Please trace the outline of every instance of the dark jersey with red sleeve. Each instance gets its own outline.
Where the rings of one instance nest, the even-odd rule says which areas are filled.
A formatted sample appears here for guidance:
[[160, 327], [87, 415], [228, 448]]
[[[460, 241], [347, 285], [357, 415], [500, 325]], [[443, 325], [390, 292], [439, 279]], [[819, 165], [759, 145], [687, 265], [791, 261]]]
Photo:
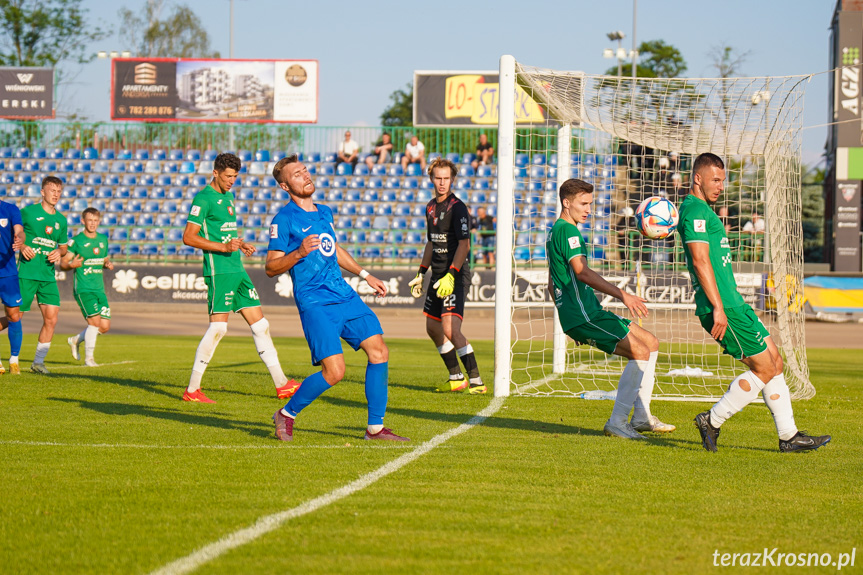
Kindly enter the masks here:
[[[452, 193], [443, 201], [438, 203], [434, 197], [426, 206], [427, 226], [427, 240], [432, 243], [432, 257], [431, 270], [434, 277], [443, 276], [452, 264], [460, 240], [470, 239], [470, 216], [467, 208], [464, 203]], [[469, 270], [469, 253], [459, 270], [465, 275]]]

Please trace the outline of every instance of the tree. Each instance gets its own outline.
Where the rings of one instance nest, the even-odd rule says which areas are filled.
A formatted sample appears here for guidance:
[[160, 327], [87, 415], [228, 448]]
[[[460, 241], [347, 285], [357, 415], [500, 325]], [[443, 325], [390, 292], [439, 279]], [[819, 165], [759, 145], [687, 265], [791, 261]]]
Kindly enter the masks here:
[[824, 167], [813, 167], [807, 169], [804, 165], [802, 181], [802, 219], [804, 262], [823, 262], [824, 224], [824, 187], [825, 171]]
[[165, 0], [147, 0], [143, 13], [139, 14], [127, 8], [123, 8], [119, 12], [122, 24], [120, 39], [139, 56], [147, 57], [202, 58], [220, 58], [219, 51], [211, 51], [209, 35], [201, 25], [200, 20], [188, 5], [181, 4], [174, 5], [171, 13], [164, 19], [160, 19]]
[[751, 53], [751, 51], [741, 52], [732, 47], [725, 44], [721, 44], [712, 48], [708, 54], [711, 59], [713, 68], [715, 69], [719, 78], [727, 78], [740, 76], [743, 65]]
[[[679, 49], [661, 40], [654, 40], [641, 43], [638, 47], [639, 57], [637, 68], [637, 77], [648, 78], [676, 78], [685, 72], [688, 67]], [[622, 77], [632, 77], [632, 62], [622, 64]], [[619, 69], [615, 66], [606, 70], [605, 75], [616, 76]]]
[[404, 89], [396, 89], [390, 96], [391, 103], [380, 116], [382, 125], [385, 126], [412, 126], [413, 112], [413, 87], [411, 83], [407, 83]]
[[82, 0], [0, 0], [0, 65], [13, 66], [34, 66], [55, 67], [65, 61], [83, 64], [95, 59], [95, 54], [87, 50], [88, 43], [104, 38], [106, 34], [97, 27], [91, 29], [86, 21], [87, 11], [81, 7]]

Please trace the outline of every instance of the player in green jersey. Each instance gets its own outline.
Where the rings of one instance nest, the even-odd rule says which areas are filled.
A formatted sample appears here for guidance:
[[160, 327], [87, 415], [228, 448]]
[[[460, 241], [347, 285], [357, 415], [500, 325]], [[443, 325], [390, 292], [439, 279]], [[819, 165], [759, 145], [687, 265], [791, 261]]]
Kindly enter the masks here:
[[726, 353], [745, 364], [750, 369], [733, 380], [723, 397], [708, 411], [699, 414], [695, 419], [705, 450], [716, 452], [721, 424], [755, 400], [760, 392], [773, 417], [779, 437], [779, 450], [785, 452], [816, 449], [830, 441], [831, 436], [810, 436], [798, 430], [795, 424], [790, 395], [783, 373], [783, 360], [769, 332], [738, 291], [733, 272], [731, 252], [724, 225], [712, 209], [724, 189], [725, 171], [722, 159], [710, 152], [698, 156], [693, 165], [691, 191], [681, 204], [678, 230], [685, 247], [684, 253], [695, 293], [696, 314], [705, 330], [722, 346]]
[[34, 373], [49, 374], [44, 362], [50, 347], [59, 314], [60, 297], [55, 275], [55, 266], [67, 252], [67, 219], [56, 210], [56, 205], [61, 197], [63, 182], [55, 176], [46, 176], [42, 182], [41, 192], [42, 198], [41, 202], [24, 207], [21, 211], [23, 226], [26, 237], [25, 244], [20, 250], [19, 267], [19, 279], [22, 298], [20, 312], [28, 312], [35, 296], [42, 314], [43, 324], [38, 337], [38, 342], [31, 369]]
[[[594, 293], [594, 289], [621, 300], [635, 317], [647, 317], [648, 311], [643, 299], [622, 290], [611, 284], [588, 266], [586, 244], [577, 226], [586, 221], [590, 213], [593, 199], [593, 185], [578, 179], [569, 179], [560, 186], [559, 194], [562, 210], [549, 235], [546, 246], [549, 269], [549, 291], [555, 301], [562, 330], [579, 344], [587, 343], [607, 353], [612, 353], [630, 359], [621, 376], [612, 415], [604, 427], [605, 434], [629, 439], [644, 439], [639, 431], [666, 433], [676, 430], [675, 426], [664, 423], [651, 413], [649, 407], [655, 380], [655, 367], [658, 356], [659, 342], [653, 334], [628, 320], [602, 309]], [[628, 421], [630, 411], [633, 411], [632, 422]]]
[[193, 200], [183, 237], [183, 243], [204, 251], [204, 277], [208, 290], [209, 326], [197, 349], [189, 384], [183, 395], [183, 401], [214, 403], [200, 390], [202, 377], [219, 341], [227, 332], [228, 313], [239, 312], [250, 326], [257, 351], [272, 377], [279, 398], [289, 398], [300, 385], [286, 377], [280, 365], [277, 352], [272, 342], [268, 322], [262, 313], [258, 294], [243, 266], [240, 253], [250, 257], [257, 248], [238, 237], [237, 220], [234, 210], [234, 196], [231, 191], [241, 168], [241, 161], [235, 154], [223, 153], [214, 159], [213, 180]]
[[109, 332], [111, 313], [104, 287], [103, 269], [113, 270], [113, 263], [107, 258], [108, 246], [108, 237], [97, 232], [102, 214], [95, 208], [89, 207], [82, 212], [83, 232], [70, 240], [68, 252], [61, 261], [61, 268], [65, 270], [75, 269], [74, 282], [74, 296], [88, 326], [81, 332], [68, 338], [67, 342], [70, 346], [72, 355], [76, 361], [80, 360], [79, 347], [81, 342], [85, 342], [85, 366], [97, 367], [94, 357], [94, 353], [97, 336]]

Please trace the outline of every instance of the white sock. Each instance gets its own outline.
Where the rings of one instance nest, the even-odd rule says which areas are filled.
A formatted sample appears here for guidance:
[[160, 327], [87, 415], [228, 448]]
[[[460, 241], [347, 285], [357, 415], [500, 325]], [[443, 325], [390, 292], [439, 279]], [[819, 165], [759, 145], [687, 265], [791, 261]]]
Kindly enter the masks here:
[[19, 363], [19, 359], [18, 356], [10, 356], [9, 362], [11, 363], [9, 364], [15, 363]]
[[620, 378], [615, 402], [610, 420], [613, 425], [620, 426], [625, 425], [638, 393], [639, 388], [649, 362], [645, 360], [629, 360]]
[[201, 341], [196, 351], [192, 372], [187, 390], [192, 393], [200, 389], [202, 377], [211, 359], [220, 340], [227, 333], [227, 322], [211, 322]]
[[84, 330], [78, 334], [76, 334], [73, 338], [73, 343], [76, 345], [80, 344], [81, 342], [85, 341], [87, 329], [91, 326], [88, 325]]
[[778, 435], [781, 440], [786, 440], [790, 439], [799, 432], [794, 420], [794, 416], [790, 396], [790, 391], [788, 388], [783, 373], [773, 377], [762, 389], [762, 396], [774, 419]]
[[[724, 395], [710, 410], [710, 422], [713, 427], [718, 428], [728, 419], [737, 413], [754, 400], [766, 385], [750, 370], [740, 375], [733, 381]], [[745, 381], [750, 389], [746, 391], [740, 384]]]
[[37, 341], [37, 345], [33, 363], [38, 364], [43, 364], [51, 345], [51, 342], [43, 343]]
[[376, 434], [381, 432], [384, 426], [381, 424], [371, 425], [371, 424], [367, 426], [367, 429], [370, 434]]
[[269, 331], [269, 321], [265, 318], [262, 319], [250, 325], [255, 345], [260, 357], [265, 364], [269, 371], [276, 387], [280, 387], [287, 382], [287, 378], [280, 365], [277, 352], [272, 341]]
[[280, 411], [281, 414], [292, 419], [296, 419], [294, 418], [296, 417], [287, 412], [285, 408], [282, 408]]
[[651, 417], [650, 404], [652, 397], [652, 393], [655, 383], [655, 376], [656, 364], [658, 357], [658, 350], [650, 353], [648, 361], [648, 365], [643, 376], [634, 405], [633, 420], [639, 422], [649, 422]]
[[99, 334], [99, 328], [95, 326], [89, 325], [84, 332], [85, 350], [85, 359], [90, 360], [94, 360], [94, 352], [96, 344], [96, 340]]

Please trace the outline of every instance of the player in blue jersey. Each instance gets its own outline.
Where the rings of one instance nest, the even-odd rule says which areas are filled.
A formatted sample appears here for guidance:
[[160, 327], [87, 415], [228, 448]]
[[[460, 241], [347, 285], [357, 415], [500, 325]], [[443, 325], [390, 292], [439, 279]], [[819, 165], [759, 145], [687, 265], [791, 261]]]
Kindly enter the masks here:
[[311, 201], [316, 188], [309, 173], [296, 154], [277, 161], [273, 169], [273, 176], [281, 188], [290, 194], [292, 201], [280, 210], [272, 220], [266, 266], [267, 276], [272, 277], [288, 272], [293, 282], [295, 300], [314, 365], [320, 365], [322, 370], [306, 378], [289, 402], [273, 416], [276, 437], [283, 441], [292, 441], [294, 420], [301, 410], [345, 376], [345, 363], [340, 339], [344, 339], [354, 350], [363, 349], [368, 357], [365, 379], [365, 391], [368, 404], [368, 423], [365, 440], [387, 440], [408, 441], [382, 425], [387, 405], [388, 349], [382, 337], [383, 331], [377, 317], [342, 277], [340, 267], [363, 278], [381, 297], [387, 294], [385, 283], [364, 270], [336, 241], [331, 209]]
[[[10, 343], [10, 373], [19, 375], [20, 371], [18, 360], [23, 338], [20, 307], [22, 300], [20, 289], [15, 253], [23, 246], [25, 238], [20, 210], [16, 205], [0, 200], [0, 298], [5, 308], [5, 316], [0, 321], [0, 329], [9, 329], [8, 335]], [[5, 374], [5, 369], [0, 361], [0, 375]]]

